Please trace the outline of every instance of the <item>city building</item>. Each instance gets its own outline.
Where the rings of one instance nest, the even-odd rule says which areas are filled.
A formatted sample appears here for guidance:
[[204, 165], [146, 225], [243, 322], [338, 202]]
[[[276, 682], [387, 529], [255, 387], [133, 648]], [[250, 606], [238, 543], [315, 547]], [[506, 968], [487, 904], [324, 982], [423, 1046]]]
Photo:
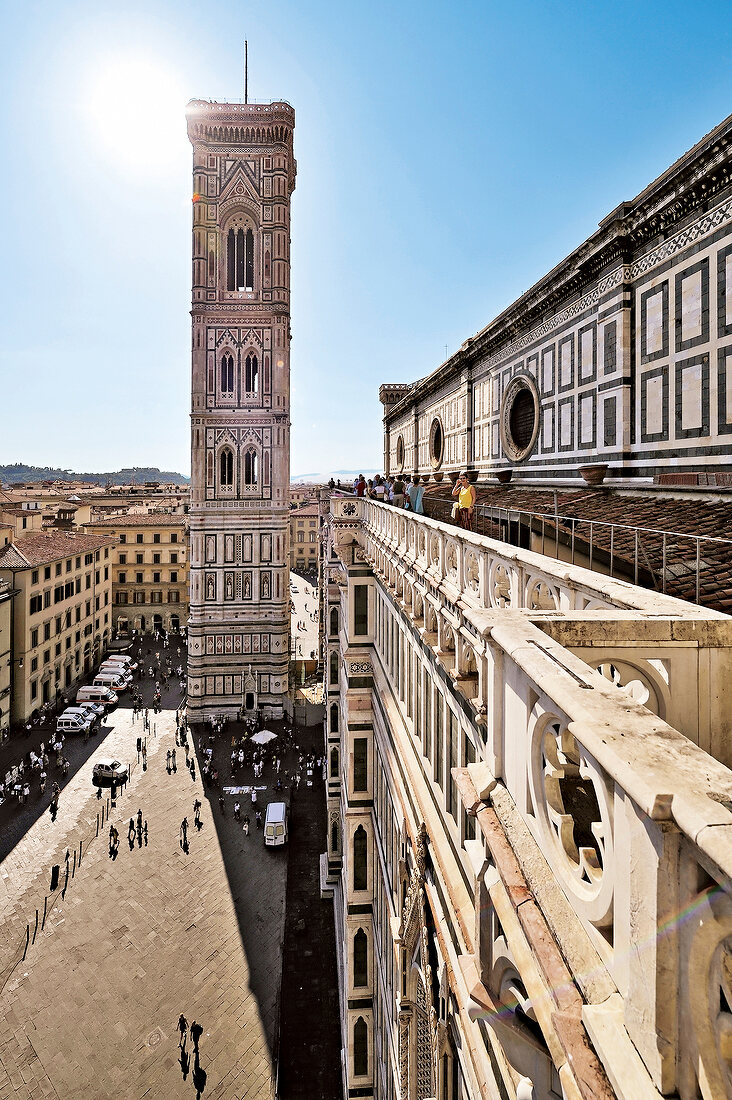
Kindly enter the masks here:
[[290, 569], [302, 572], [317, 570], [318, 564], [319, 541], [318, 534], [320, 510], [320, 502], [303, 504], [290, 512], [289, 523], [290, 530], [289, 537], [289, 553]]
[[185, 629], [188, 618], [188, 543], [187, 518], [181, 514], [139, 514], [131, 513], [95, 520], [87, 526], [87, 530], [111, 536], [117, 544], [112, 553], [112, 623], [114, 636], [127, 637], [134, 630], [141, 634], [161, 629], [176, 632]]
[[112, 601], [111, 554], [116, 541], [101, 535], [59, 530], [26, 535], [0, 549], [0, 582], [9, 585], [14, 591], [10, 644], [12, 669], [11, 720], [12, 724], [24, 722], [43, 705], [70, 691], [99, 661], [111, 637]]
[[[324, 494], [322, 573], [329, 845], [321, 860], [321, 889], [335, 905], [345, 1095], [406, 1100], [536, 1100], [661, 1097], [709, 1100], [732, 1096], [728, 1038], [732, 1024], [732, 620], [719, 609], [732, 606], [728, 473], [732, 416], [728, 364], [732, 346], [732, 183], [728, 119], [636, 198], [605, 218], [598, 232], [438, 369], [415, 385], [383, 386], [385, 468], [433, 479], [427, 498], [436, 515], [419, 515], [342, 493]], [[483, 502], [476, 532], [457, 526], [450, 516], [452, 481], [466, 466]], [[511, 486], [484, 482], [494, 472]], [[686, 531], [695, 511], [704, 525]]]
[[307, 503], [318, 502], [320, 491], [324, 486], [318, 483], [291, 483], [289, 493], [290, 507], [298, 507]]
[[290, 199], [296, 181], [293, 148], [294, 111], [287, 103], [246, 104], [194, 100], [187, 107], [188, 134], [193, 147], [192, 434], [190, 595], [188, 708], [191, 721], [261, 709], [267, 716], [281, 716], [288, 687], [289, 623], [288, 548], [289, 499]]
[[[0, 743], [8, 736], [11, 718], [12, 652], [12, 608], [13, 590], [8, 580], [4, 579], [0, 581]], [[0, 545], [3, 545], [2, 538], [2, 529], [0, 529]]]

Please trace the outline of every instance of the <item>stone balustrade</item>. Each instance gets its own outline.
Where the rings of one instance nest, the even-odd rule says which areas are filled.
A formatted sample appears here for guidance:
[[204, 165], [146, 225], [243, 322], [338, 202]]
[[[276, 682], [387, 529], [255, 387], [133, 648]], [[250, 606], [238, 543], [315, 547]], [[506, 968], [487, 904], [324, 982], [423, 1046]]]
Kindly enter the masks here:
[[[344, 562], [367, 561], [408, 623], [443, 665], [462, 704], [459, 721], [471, 724], [479, 747], [479, 762], [468, 766], [481, 805], [492, 806], [583, 997], [582, 1020], [618, 1096], [649, 1096], [676, 1091], [685, 1100], [732, 1096], [732, 776], [729, 766], [732, 619], [718, 613], [372, 501], [334, 494], [331, 498], [332, 534]], [[466, 843], [463, 863], [479, 876], [485, 871]]]

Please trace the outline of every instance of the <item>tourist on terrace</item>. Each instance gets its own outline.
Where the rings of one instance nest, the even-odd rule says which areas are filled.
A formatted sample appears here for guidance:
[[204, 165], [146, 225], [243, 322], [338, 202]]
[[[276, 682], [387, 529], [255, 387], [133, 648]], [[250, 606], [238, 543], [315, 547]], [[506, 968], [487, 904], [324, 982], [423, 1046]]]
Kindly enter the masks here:
[[466, 472], [461, 472], [452, 491], [452, 496], [458, 498], [458, 505], [457, 520], [460, 527], [467, 530], [472, 530], [474, 510], [476, 499], [476, 491], [470, 483]]
[[392, 502], [395, 507], [402, 508], [404, 507], [405, 494], [405, 484], [400, 474], [392, 481]]
[[420, 483], [419, 475], [415, 475], [407, 479], [407, 493], [410, 509], [415, 513], [420, 515], [424, 514], [423, 505], [423, 498], [424, 488]]

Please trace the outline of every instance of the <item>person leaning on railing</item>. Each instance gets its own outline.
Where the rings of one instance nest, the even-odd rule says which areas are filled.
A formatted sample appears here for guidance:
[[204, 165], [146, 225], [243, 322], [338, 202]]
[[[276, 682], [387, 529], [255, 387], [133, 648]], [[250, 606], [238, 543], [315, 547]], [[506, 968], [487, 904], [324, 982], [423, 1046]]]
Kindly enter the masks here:
[[461, 528], [472, 531], [474, 510], [476, 501], [476, 489], [471, 485], [466, 472], [461, 472], [452, 491], [452, 496], [457, 497], [457, 501], [453, 508], [453, 516]]

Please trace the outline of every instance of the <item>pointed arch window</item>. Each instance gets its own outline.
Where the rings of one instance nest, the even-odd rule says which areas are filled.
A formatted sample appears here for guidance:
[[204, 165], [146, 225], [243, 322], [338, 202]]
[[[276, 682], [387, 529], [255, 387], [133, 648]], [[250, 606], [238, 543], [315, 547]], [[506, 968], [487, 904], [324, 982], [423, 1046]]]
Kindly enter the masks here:
[[256, 354], [251, 353], [246, 356], [245, 365], [245, 389], [248, 394], [256, 394], [258, 391], [258, 383], [259, 369], [258, 358]]
[[254, 237], [252, 229], [230, 228], [227, 234], [227, 287], [229, 291], [252, 291], [254, 279]]
[[253, 486], [257, 484], [258, 478], [258, 459], [255, 450], [251, 448], [245, 453], [244, 460], [244, 483], [248, 486]]
[[229, 447], [225, 447], [221, 452], [220, 457], [220, 482], [222, 486], [227, 487], [233, 486], [233, 452]]
[[354, 834], [353, 843], [353, 890], [363, 890], [367, 889], [367, 835], [363, 825], [359, 825]]
[[368, 1028], [366, 1022], [363, 1017], [359, 1017], [354, 1024], [353, 1040], [354, 1076], [365, 1076], [368, 1072]]
[[234, 359], [232, 354], [227, 353], [222, 356], [220, 370], [220, 386], [222, 393], [233, 394], [234, 390]]
[[363, 929], [359, 928], [354, 937], [353, 946], [353, 983], [354, 987], [362, 987], [368, 984], [367, 976], [368, 948], [367, 935]]

